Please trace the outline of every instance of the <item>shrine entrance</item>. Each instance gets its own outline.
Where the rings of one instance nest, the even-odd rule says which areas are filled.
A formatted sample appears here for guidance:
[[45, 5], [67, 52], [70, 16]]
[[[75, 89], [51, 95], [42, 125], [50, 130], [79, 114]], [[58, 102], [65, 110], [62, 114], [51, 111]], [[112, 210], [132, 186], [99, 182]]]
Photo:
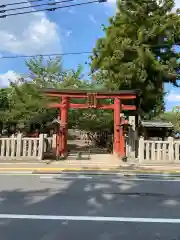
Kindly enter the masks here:
[[[56, 153], [57, 156], [66, 156], [68, 152], [67, 144], [68, 134], [68, 109], [87, 109], [108, 110], [112, 110], [114, 117], [114, 131], [113, 148], [113, 152], [122, 158], [125, 157], [126, 152], [125, 147], [124, 124], [128, 123], [121, 116], [121, 114], [124, 110], [129, 111], [136, 111], [136, 101], [138, 92], [134, 90], [130, 91], [109, 92], [101, 91], [96, 92], [89, 90], [75, 90], [65, 89], [61, 90], [53, 89], [44, 89], [46, 96], [51, 97], [58, 99], [58, 102], [54, 102], [49, 105], [50, 108], [59, 108], [59, 113], [58, 117], [60, 124], [60, 126], [57, 132], [57, 136]], [[72, 99], [85, 99], [85, 103], [72, 103]], [[102, 104], [102, 99], [110, 99], [111, 103], [106, 104]]]
[[[97, 160], [97, 157], [100, 158], [104, 157], [106, 155], [107, 157], [111, 155], [111, 147], [110, 143], [112, 143], [112, 138], [113, 134], [107, 131], [100, 132], [96, 131], [90, 131], [80, 130], [77, 128], [73, 128], [75, 129], [68, 129], [68, 133], [67, 148], [68, 154], [67, 159], [70, 160], [88, 160], [96, 158]], [[96, 124], [96, 122], [93, 123]]]

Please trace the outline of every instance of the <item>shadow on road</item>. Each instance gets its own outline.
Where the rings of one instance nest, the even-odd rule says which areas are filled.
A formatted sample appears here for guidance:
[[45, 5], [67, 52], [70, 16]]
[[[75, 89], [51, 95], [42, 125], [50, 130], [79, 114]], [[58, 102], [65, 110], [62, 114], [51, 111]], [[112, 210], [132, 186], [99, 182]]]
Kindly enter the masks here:
[[[18, 179], [12, 177], [13, 183], [7, 182], [1, 183], [0, 202], [0, 214], [19, 214], [52, 215], [85, 216], [103, 216], [122, 217], [175, 218], [179, 218], [180, 214], [180, 183], [170, 182], [127, 181], [114, 177], [113, 179], [102, 177], [91, 179], [48, 179], [30, 178], [27, 182], [23, 181], [23, 176]], [[76, 238], [99, 239], [107, 240], [112, 239], [119, 239], [119, 237], [124, 237], [124, 239], [132, 239], [132, 234], [140, 234], [148, 239], [161, 239], [156, 237], [157, 232], [162, 228], [160, 235], [164, 236], [163, 240], [180, 237], [180, 230], [174, 225], [163, 224], [163, 226], [153, 224], [149, 224], [145, 232], [140, 231], [139, 223], [105, 223], [61, 221], [39, 220], [32, 220], [0, 219], [0, 239], [5, 240], [20, 240], [59, 239], [68, 240]], [[17, 187], [13, 189], [12, 185]]]

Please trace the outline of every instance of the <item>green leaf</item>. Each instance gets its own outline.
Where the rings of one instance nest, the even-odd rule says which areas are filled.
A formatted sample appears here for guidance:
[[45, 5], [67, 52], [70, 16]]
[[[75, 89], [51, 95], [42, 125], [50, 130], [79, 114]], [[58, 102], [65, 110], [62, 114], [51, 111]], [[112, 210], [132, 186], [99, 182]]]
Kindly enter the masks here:
[[164, 109], [164, 97], [165, 93], [163, 87], [166, 82], [173, 84], [174, 86], [178, 86], [178, 82], [179, 76], [177, 72], [180, 66], [179, 59], [179, 53], [174, 52], [174, 45], [178, 44], [179, 46], [180, 41], [179, 37], [180, 33], [180, 15], [176, 12], [172, 11], [175, 2], [171, 0], [162, 0], [160, 6], [156, 0], [149, 1], [141, 0], [120, 0], [117, 5], [117, 10], [115, 16], [109, 20], [109, 26], [103, 28], [105, 37], [97, 40], [96, 46], [93, 50], [92, 56], [90, 56], [91, 62], [90, 64], [91, 70], [98, 80], [105, 88], [113, 90], [132, 89], [140, 89], [142, 94], [140, 105], [142, 117], [147, 118], [152, 118], [159, 115]]

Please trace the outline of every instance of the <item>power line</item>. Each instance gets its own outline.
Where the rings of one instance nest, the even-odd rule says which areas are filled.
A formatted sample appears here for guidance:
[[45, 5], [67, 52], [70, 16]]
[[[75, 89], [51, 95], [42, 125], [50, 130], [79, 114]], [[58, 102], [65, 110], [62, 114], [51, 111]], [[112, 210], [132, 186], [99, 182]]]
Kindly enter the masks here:
[[106, 2], [106, 0], [94, 0], [92, 1], [84, 2], [76, 4], [72, 4], [64, 6], [60, 6], [51, 8], [40, 9], [38, 10], [34, 10], [23, 12], [8, 14], [4, 15], [0, 15], [0, 18], [4, 18], [12, 16], [22, 15], [26, 14], [39, 12], [46, 11], [56, 11], [54, 10], [65, 8], [78, 6], [87, 5], [94, 3], [99, 3]]
[[52, 6], [58, 4], [69, 2], [75, 1], [73, 0], [61, 0], [63, 1], [59, 1], [46, 3], [29, 6], [14, 8], [12, 8], [5, 10], [6, 9], [0, 10], [0, 13], [6, 13], [6, 12], [19, 10], [33, 8], [44, 6], [49, 6], [47, 5]]
[[36, 2], [41, 2], [45, 0], [28, 0], [28, 3], [27, 1], [23, 1], [19, 2], [11, 3], [0, 5], [0, 8], [3, 8], [7, 6], [11, 6], [24, 4]]
[[47, 57], [60, 56], [75, 55], [79, 55], [92, 54], [92, 51], [82, 51], [80, 52], [71, 52], [61, 53], [45, 54], [28, 55], [24, 55], [8, 56], [4, 56], [0, 57], [0, 61], [2, 59], [11, 59], [24, 58], [28, 58], [39, 57], [43, 56], [41, 57]]

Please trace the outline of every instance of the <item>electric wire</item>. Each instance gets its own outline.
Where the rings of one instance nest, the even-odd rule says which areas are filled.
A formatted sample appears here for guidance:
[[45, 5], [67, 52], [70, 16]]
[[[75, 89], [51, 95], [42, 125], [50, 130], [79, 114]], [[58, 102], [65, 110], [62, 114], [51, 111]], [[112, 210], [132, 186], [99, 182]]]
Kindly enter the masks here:
[[5, 13], [11, 11], [15, 11], [25, 9], [34, 8], [44, 6], [52, 6], [58, 4], [69, 2], [75, 1], [73, 0], [61, 0], [63, 1], [58, 1], [54, 2], [46, 3], [29, 6], [14, 8], [0, 10], [0, 13]]
[[106, 0], [94, 0], [86, 2], [85, 2], [74, 4], [67, 5], [63, 6], [59, 6], [51, 8], [47, 8], [35, 10], [33, 10], [22, 12], [8, 14], [0, 15], [0, 18], [4, 18], [12, 16], [23, 15], [31, 13], [33, 13], [47, 11], [54, 11], [58, 9], [61, 9], [66, 8], [79, 6], [92, 4], [95, 3], [99, 3], [106, 2]]

